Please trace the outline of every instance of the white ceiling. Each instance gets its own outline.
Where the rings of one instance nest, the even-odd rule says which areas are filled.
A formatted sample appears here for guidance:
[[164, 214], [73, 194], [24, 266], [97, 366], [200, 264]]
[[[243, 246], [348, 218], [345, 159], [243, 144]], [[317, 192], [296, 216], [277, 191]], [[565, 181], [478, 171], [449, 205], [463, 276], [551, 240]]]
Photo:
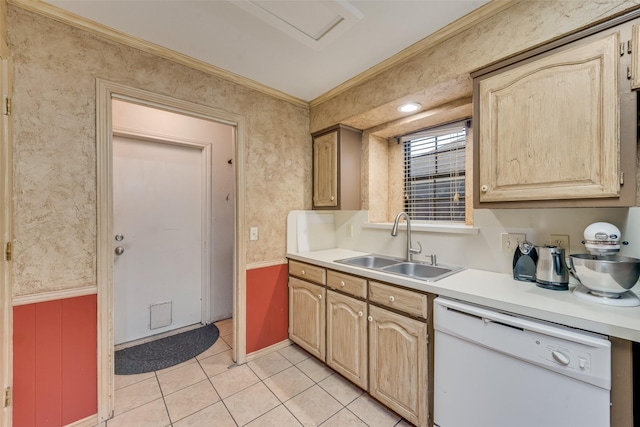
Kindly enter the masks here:
[[245, 0], [46, 0], [50, 4], [125, 33], [170, 49], [252, 80], [300, 99], [310, 101], [415, 43], [484, 4], [489, 0]]

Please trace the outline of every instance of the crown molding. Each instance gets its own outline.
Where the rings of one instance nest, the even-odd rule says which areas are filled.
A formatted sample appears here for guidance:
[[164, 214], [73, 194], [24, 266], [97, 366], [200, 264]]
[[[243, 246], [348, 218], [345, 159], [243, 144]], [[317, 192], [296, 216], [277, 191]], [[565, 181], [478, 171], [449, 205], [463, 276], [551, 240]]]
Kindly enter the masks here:
[[310, 103], [247, 78], [164, 47], [132, 36], [64, 10], [40, 0], [8, 0], [8, 3], [29, 11], [42, 15], [62, 23], [99, 35], [108, 39], [157, 56], [215, 76], [298, 106], [308, 108]]
[[310, 101], [309, 106], [313, 108], [370, 79], [440, 43], [462, 32], [476, 24], [512, 6], [522, 0], [491, 0], [490, 2], [471, 12], [439, 30], [403, 50], [398, 53], [339, 85], [329, 91]]

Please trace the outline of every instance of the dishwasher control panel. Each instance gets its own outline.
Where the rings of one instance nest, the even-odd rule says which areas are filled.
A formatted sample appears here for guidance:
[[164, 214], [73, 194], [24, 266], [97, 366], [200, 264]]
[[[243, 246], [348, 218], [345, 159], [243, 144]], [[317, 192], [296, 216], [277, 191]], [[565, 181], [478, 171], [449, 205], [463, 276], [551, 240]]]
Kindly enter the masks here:
[[545, 337], [533, 337], [533, 346], [536, 356], [549, 363], [586, 373], [590, 372], [591, 366], [591, 353], [578, 349], [573, 346], [562, 345], [562, 343]]

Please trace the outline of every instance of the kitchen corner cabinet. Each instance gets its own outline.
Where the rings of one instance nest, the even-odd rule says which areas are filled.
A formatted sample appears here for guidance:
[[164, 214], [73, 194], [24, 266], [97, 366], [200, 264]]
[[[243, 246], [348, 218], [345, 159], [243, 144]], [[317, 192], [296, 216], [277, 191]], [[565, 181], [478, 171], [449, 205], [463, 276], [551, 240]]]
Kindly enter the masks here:
[[343, 125], [339, 125], [319, 132], [312, 135], [313, 139], [313, 209], [354, 210], [360, 210], [361, 164], [361, 131]]
[[[476, 129], [474, 133], [474, 202], [476, 207], [488, 208], [515, 207], [628, 206], [635, 204], [635, 159], [636, 153], [634, 116], [626, 110], [635, 106], [626, 76], [627, 69], [621, 56], [621, 28], [616, 27], [580, 38], [574, 36], [571, 43], [559, 41], [557, 47], [512, 60], [474, 73], [474, 113]], [[630, 24], [625, 24], [625, 31], [630, 32]], [[621, 122], [626, 128], [621, 132]]]
[[[289, 265], [289, 335], [290, 339], [308, 352], [321, 360], [325, 359], [325, 305], [326, 289], [324, 288], [325, 272], [322, 268], [301, 263], [291, 261]], [[319, 284], [315, 284], [292, 276], [309, 277]]]

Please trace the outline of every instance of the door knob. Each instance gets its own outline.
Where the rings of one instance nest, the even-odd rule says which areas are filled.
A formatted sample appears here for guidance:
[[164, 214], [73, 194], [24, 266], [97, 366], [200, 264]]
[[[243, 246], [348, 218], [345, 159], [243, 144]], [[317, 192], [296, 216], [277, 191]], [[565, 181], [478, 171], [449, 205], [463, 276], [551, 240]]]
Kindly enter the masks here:
[[119, 246], [115, 248], [115, 254], [117, 255], [121, 255], [123, 254], [125, 250], [122, 246]]

